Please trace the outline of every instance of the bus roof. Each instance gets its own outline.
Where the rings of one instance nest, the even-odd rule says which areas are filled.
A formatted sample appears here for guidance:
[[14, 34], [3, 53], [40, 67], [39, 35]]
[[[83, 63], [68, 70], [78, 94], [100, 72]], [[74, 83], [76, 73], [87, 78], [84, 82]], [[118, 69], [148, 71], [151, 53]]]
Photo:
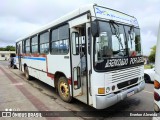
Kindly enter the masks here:
[[[138, 23], [135, 17], [129, 15], [112, 9], [103, 7], [101, 6], [96, 5], [98, 4], [88, 4], [86, 5], [81, 7], [61, 17], [44, 26], [43, 26], [39, 29], [27, 35], [16, 40], [16, 42], [26, 39], [34, 35], [38, 34], [38, 33], [46, 30], [52, 28], [52, 27], [68, 21], [80, 15], [85, 13], [90, 12], [92, 17], [96, 17], [102, 19], [107, 19], [111, 20], [120, 21], [125, 23], [132, 24], [132, 23], [135, 19], [137, 25], [135, 26], [138, 26]], [[105, 11], [106, 10], [108, 11]]]

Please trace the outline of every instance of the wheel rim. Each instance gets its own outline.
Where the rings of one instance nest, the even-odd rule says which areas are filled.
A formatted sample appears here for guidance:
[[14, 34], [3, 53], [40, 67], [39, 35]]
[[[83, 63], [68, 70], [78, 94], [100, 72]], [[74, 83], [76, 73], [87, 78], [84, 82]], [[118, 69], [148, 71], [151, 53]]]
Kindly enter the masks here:
[[60, 93], [61, 93], [64, 98], [65, 96], [65, 98], [69, 96], [69, 90], [68, 86], [65, 82], [61, 82], [60, 85]]

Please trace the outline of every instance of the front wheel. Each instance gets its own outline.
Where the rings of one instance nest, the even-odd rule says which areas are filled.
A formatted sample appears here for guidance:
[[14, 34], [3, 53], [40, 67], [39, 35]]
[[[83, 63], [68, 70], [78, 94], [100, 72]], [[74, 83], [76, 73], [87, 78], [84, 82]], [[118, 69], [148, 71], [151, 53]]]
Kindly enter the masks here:
[[61, 99], [66, 102], [71, 102], [72, 98], [71, 94], [70, 96], [70, 91], [68, 83], [66, 78], [64, 77], [60, 77], [58, 81], [58, 92], [59, 94]]

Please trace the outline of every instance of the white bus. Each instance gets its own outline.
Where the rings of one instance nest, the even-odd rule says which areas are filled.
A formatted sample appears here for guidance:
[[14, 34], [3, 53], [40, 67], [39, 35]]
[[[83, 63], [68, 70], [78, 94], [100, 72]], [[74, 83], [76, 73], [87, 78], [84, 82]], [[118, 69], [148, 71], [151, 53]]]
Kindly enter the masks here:
[[159, 29], [157, 38], [156, 51], [155, 66], [155, 74], [154, 79], [155, 77], [154, 84], [154, 108], [155, 112], [158, 112], [156, 113], [160, 112], [160, 51], [159, 53], [160, 49], [160, 22], [159, 24]]
[[124, 13], [94, 4], [81, 7], [34, 32], [16, 41], [17, 51], [17, 65], [19, 69], [24, 72], [27, 79], [28, 79], [32, 76], [56, 88], [62, 100], [69, 102], [74, 98], [79, 100], [97, 109], [104, 109], [144, 89], [145, 84], [144, 79], [144, 72], [143, 57], [142, 57], [140, 29], [137, 21], [135, 17], [128, 15]]

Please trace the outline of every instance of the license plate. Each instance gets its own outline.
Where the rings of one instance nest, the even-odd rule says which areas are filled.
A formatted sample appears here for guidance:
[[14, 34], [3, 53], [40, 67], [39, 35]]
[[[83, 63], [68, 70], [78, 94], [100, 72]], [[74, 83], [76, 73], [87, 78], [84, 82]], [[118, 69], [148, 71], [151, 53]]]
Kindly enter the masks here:
[[134, 91], [129, 92], [127, 93], [127, 97], [128, 97], [134, 94]]

